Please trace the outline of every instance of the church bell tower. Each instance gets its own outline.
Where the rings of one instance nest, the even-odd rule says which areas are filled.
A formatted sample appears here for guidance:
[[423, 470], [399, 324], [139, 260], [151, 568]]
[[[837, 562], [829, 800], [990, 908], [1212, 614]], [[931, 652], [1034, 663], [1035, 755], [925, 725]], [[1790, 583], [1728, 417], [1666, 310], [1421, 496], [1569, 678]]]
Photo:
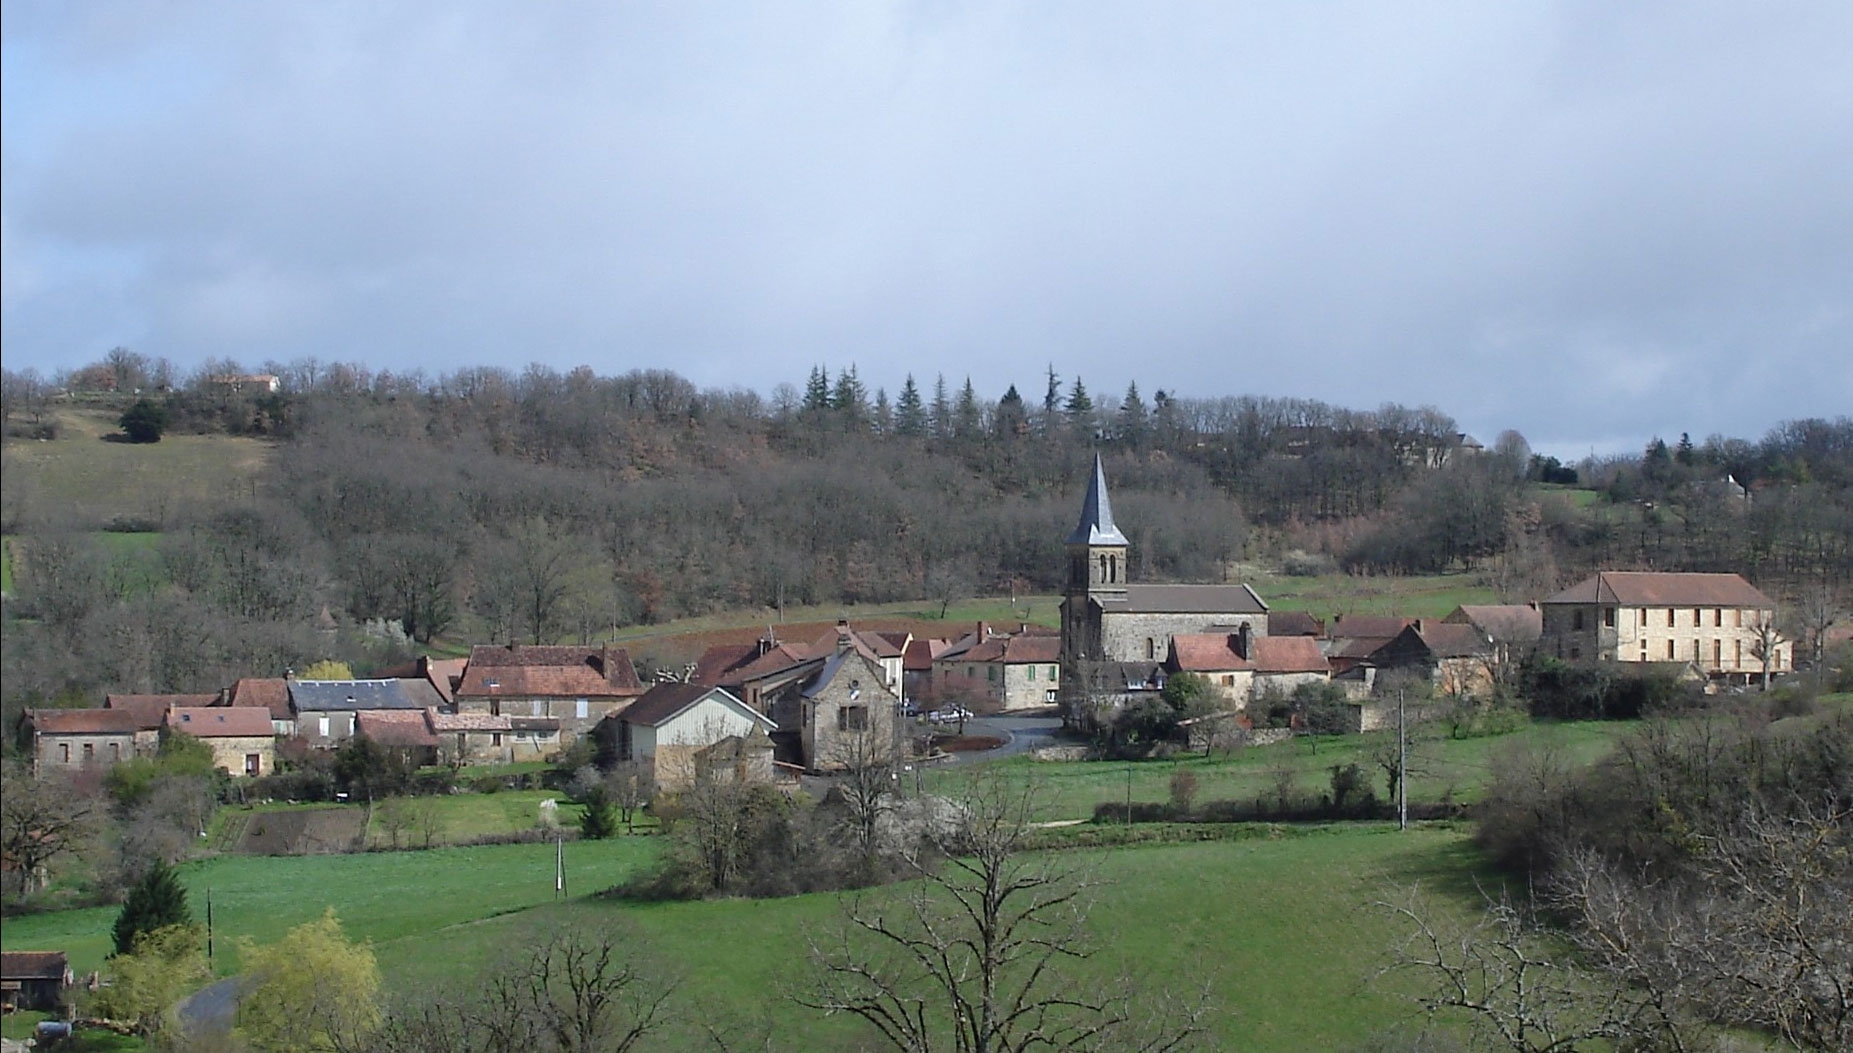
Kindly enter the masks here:
[[1066, 541], [1068, 568], [1063, 592], [1062, 659], [1071, 666], [1077, 660], [1104, 658], [1102, 637], [1103, 611], [1125, 605], [1129, 543], [1114, 522], [1102, 461], [1097, 453], [1080, 520]]

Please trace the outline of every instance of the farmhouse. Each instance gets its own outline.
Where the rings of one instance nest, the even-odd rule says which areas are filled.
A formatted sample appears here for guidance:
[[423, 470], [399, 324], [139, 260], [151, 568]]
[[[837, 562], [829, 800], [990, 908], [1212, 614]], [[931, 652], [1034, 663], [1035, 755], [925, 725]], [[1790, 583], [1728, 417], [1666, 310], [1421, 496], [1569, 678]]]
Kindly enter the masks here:
[[838, 770], [877, 758], [891, 759], [899, 754], [900, 702], [898, 691], [887, 686], [887, 671], [845, 636], [829, 656], [804, 662], [801, 675], [785, 680], [778, 688], [761, 696], [779, 730], [773, 737], [782, 758], [818, 771]]
[[294, 736], [297, 730], [296, 715], [291, 705], [290, 681], [284, 678], [240, 678], [224, 692], [224, 704], [236, 707], [262, 708], [269, 713], [275, 735], [286, 737]]
[[1440, 693], [1451, 697], [1484, 696], [1490, 693], [1494, 683], [1493, 666], [1497, 656], [1497, 646], [1491, 637], [1474, 625], [1418, 620], [1372, 654], [1369, 662], [1377, 669], [1413, 669], [1428, 679]]
[[1330, 678], [1330, 667], [1316, 640], [1307, 636], [1253, 636], [1246, 632], [1206, 634], [1181, 634], [1174, 636], [1165, 667], [1169, 673], [1188, 672], [1205, 678], [1215, 696], [1235, 710], [1245, 709], [1248, 703], [1268, 692], [1287, 694], [1304, 682], [1322, 682]]
[[1060, 636], [1024, 626], [1017, 633], [992, 635], [981, 625], [982, 638], [970, 637], [944, 649], [939, 657], [932, 661], [933, 683], [938, 690], [961, 694], [1005, 710], [1049, 705], [1057, 702], [1060, 685]]
[[425, 708], [438, 706], [442, 699], [430, 684], [420, 680], [384, 679], [312, 680], [291, 680], [286, 683], [299, 737], [318, 747], [335, 747], [356, 733], [359, 713], [371, 710], [396, 710], [422, 712]]
[[153, 753], [153, 741], [147, 737], [135, 712], [118, 709], [33, 709], [25, 711], [21, 719], [21, 745], [29, 745], [35, 770], [76, 769], [112, 764], [138, 755], [138, 740], [144, 743], [143, 753]]
[[212, 750], [215, 767], [236, 775], [254, 777], [275, 772], [275, 739], [268, 714], [252, 708], [222, 707], [177, 707], [167, 710], [166, 725], [168, 729], [198, 738]]
[[1736, 573], [1600, 572], [1541, 602], [1543, 649], [1561, 659], [1609, 662], [1690, 662], [1710, 680], [1745, 682], [1764, 673], [1779, 674], [1792, 669], [1792, 645], [1775, 629], [1775, 603]]
[[645, 692], [627, 652], [619, 647], [480, 645], [474, 648], [454, 695], [455, 711], [557, 720], [562, 741], [575, 741], [607, 716], [622, 709]]
[[65, 951], [7, 951], [0, 953], [0, 998], [7, 1010], [55, 1011], [74, 982]]
[[646, 764], [658, 786], [671, 791], [692, 785], [698, 771], [698, 756], [726, 740], [739, 740], [729, 760], [744, 764], [745, 745], [757, 741], [763, 744], [765, 773], [770, 774], [772, 744], [768, 735], [777, 725], [722, 688], [675, 682], [654, 685], [626, 709], [605, 719], [598, 736], [613, 743], [619, 759]]

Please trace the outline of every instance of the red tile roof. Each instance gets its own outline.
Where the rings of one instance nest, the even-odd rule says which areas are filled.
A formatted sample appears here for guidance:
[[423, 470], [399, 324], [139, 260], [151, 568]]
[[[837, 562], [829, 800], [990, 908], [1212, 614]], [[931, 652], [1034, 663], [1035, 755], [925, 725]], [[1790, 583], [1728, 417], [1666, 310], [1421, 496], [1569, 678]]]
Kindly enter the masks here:
[[216, 705], [219, 696], [212, 694], [110, 694], [105, 697], [105, 708], [125, 710], [134, 714], [140, 723], [142, 730], [158, 730], [164, 722], [167, 710], [172, 706], [201, 707]]
[[1255, 637], [1250, 640], [1250, 658], [1258, 674], [1325, 673], [1330, 671], [1330, 665], [1320, 649], [1317, 641], [1311, 637], [1295, 636], [1291, 637]]
[[201, 738], [242, 737], [269, 737], [274, 734], [270, 714], [253, 707], [173, 707], [167, 713], [167, 727]]
[[142, 729], [140, 721], [134, 712], [127, 709], [39, 709], [27, 711], [27, 716], [35, 730], [42, 734], [131, 735]]
[[1599, 573], [1543, 601], [1547, 604], [1613, 604], [1625, 606], [1672, 607], [1687, 606], [1774, 609], [1774, 602], [1739, 575], [1732, 573], [1608, 572]]
[[459, 697], [525, 698], [634, 697], [644, 691], [626, 650], [614, 647], [518, 646], [481, 645], [474, 647], [464, 676], [455, 693]]
[[934, 655], [934, 641], [923, 639], [915, 639], [909, 643], [904, 654], [903, 663], [904, 670], [917, 671], [930, 670]]
[[357, 731], [377, 744], [400, 747], [434, 747], [439, 744], [436, 735], [429, 724], [427, 711], [396, 710], [364, 710], [357, 713]]
[[1209, 634], [1179, 634], [1172, 637], [1173, 656], [1180, 670], [1194, 672], [1231, 671], [1252, 669], [1254, 665], [1237, 652], [1237, 637], [1226, 633]]
[[229, 705], [236, 707], [262, 707], [268, 710], [273, 720], [286, 721], [293, 719], [287, 680], [280, 678], [243, 678], [234, 683], [228, 695]]

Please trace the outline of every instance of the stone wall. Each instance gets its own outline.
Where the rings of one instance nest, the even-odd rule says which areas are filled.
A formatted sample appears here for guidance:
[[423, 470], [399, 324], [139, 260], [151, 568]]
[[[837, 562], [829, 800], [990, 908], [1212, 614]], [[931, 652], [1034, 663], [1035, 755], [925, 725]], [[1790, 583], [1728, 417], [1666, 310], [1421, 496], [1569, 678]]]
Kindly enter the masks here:
[[1103, 616], [1101, 647], [1106, 658], [1119, 661], [1163, 661], [1167, 656], [1170, 640], [1173, 635], [1206, 633], [1213, 631], [1236, 632], [1239, 625], [1248, 624], [1251, 636], [1266, 636], [1266, 614], [1190, 613], [1143, 613], [1109, 612]]

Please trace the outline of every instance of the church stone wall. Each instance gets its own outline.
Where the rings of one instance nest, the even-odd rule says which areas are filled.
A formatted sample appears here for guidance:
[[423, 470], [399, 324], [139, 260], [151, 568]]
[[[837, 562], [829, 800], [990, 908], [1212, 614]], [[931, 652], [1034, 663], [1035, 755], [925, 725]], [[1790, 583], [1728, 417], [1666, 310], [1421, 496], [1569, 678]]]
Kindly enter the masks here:
[[1208, 633], [1213, 630], [1235, 632], [1241, 624], [1248, 624], [1251, 637], [1266, 636], [1266, 614], [1236, 614], [1212, 612], [1192, 613], [1147, 613], [1109, 612], [1104, 615], [1102, 649], [1107, 659], [1121, 661], [1163, 661], [1167, 656], [1171, 637], [1175, 635]]

